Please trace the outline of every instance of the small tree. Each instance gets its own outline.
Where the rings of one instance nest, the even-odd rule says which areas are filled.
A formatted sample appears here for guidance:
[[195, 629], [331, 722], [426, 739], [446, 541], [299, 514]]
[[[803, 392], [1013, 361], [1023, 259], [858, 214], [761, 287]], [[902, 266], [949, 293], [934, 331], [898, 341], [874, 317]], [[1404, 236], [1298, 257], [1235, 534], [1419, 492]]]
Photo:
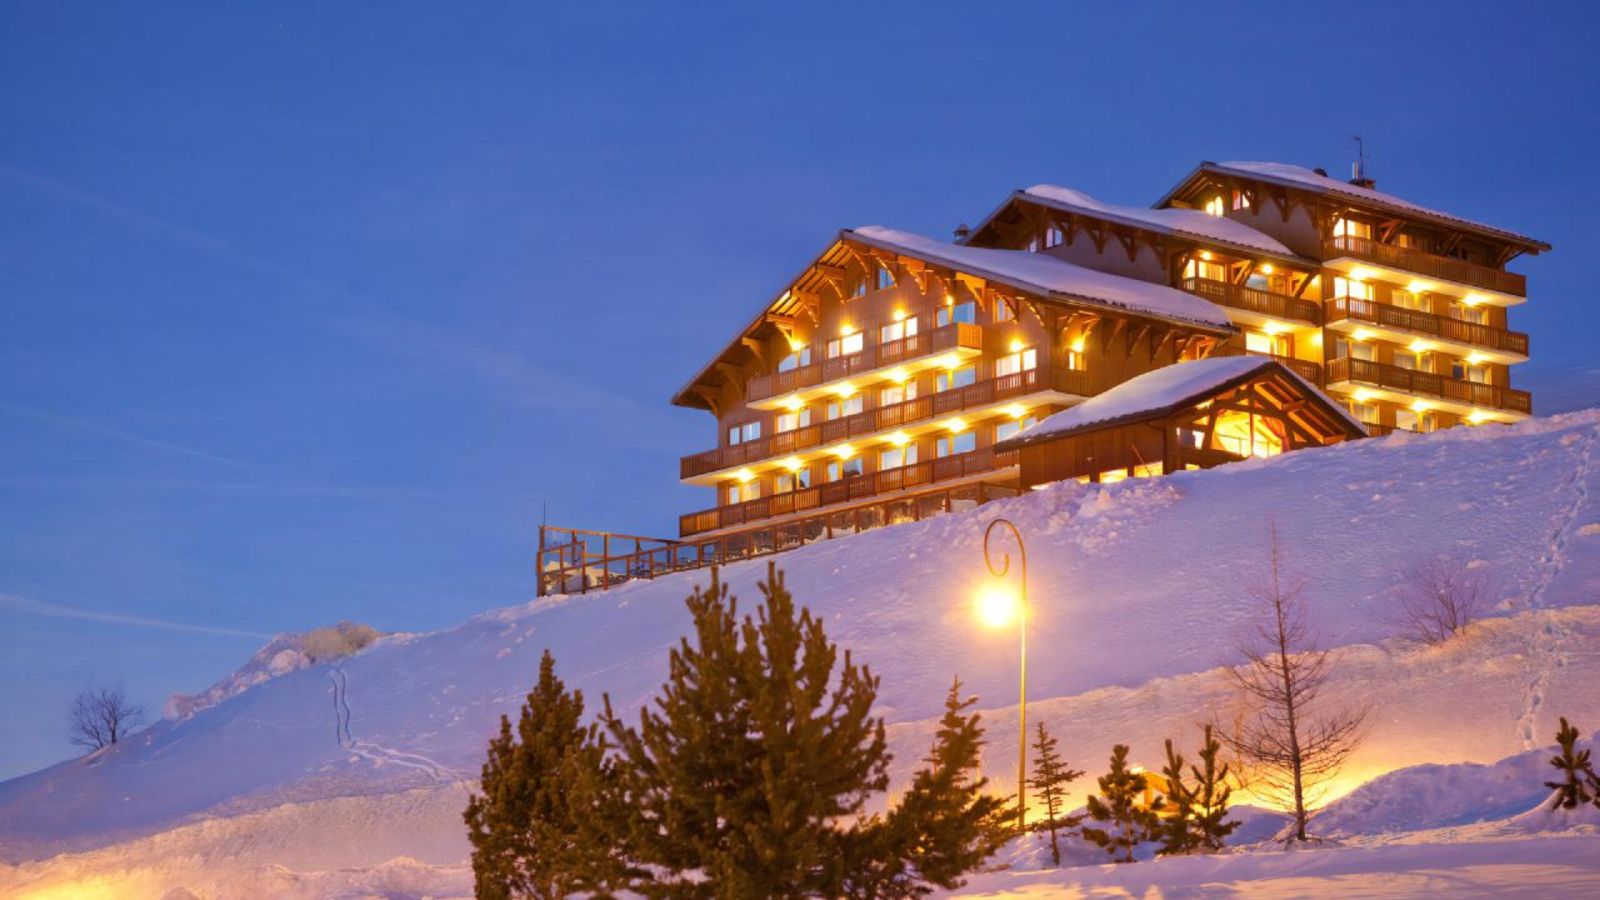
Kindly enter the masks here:
[[1253, 634], [1240, 645], [1246, 664], [1229, 670], [1242, 690], [1254, 703], [1253, 716], [1227, 739], [1252, 769], [1251, 788], [1258, 797], [1292, 816], [1292, 840], [1307, 841], [1307, 824], [1321, 788], [1332, 779], [1359, 743], [1367, 713], [1366, 708], [1319, 710], [1317, 700], [1328, 680], [1331, 663], [1330, 652], [1313, 642], [1302, 593], [1305, 581], [1284, 576], [1275, 522], [1271, 529], [1269, 568], [1264, 582], [1255, 592], [1261, 614]]
[[1402, 573], [1397, 606], [1392, 617], [1405, 634], [1429, 645], [1443, 642], [1482, 616], [1492, 599], [1492, 585], [1484, 570], [1473, 568], [1458, 555], [1443, 555], [1421, 561]]
[[1201, 843], [1194, 822], [1193, 788], [1186, 784], [1185, 759], [1175, 748], [1172, 739], [1165, 739], [1166, 764], [1161, 773], [1166, 784], [1165, 801], [1165, 817], [1160, 820], [1159, 829], [1161, 846], [1157, 851], [1159, 855], [1184, 855], [1194, 852]]
[[1580, 733], [1562, 716], [1557, 736], [1560, 752], [1549, 761], [1561, 774], [1560, 780], [1545, 782], [1545, 786], [1555, 791], [1550, 808], [1570, 810], [1591, 803], [1600, 806], [1600, 777], [1596, 773], [1591, 762], [1589, 749], [1577, 750], [1576, 743]]
[[978, 698], [962, 697], [959, 677], [952, 683], [931, 753], [913, 779], [912, 786], [886, 820], [886, 827], [896, 836], [908, 869], [901, 882], [911, 886], [905, 895], [927, 894], [927, 885], [951, 891], [965, 884], [965, 876], [983, 865], [1011, 837], [1012, 829], [1007, 823], [1007, 803], [1004, 797], [984, 792], [989, 780], [979, 774], [980, 750], [984, 743], [979, 714], [966, 712]]
[[471, 796], [464, 815], [473, 849], [472, 862], [478, 899], [529, 898], [553, 900], [584, 891], [603, 895], [619, 871], [606, 841], [594, 841], [585, 831], [605, 767], [605, 745], [595, 725], [581, 725], [584, 707], [581, 691], [569, 692], [555, 675], [553, 656], [546, 650], [541, 660], [537, 684], [523, 703], [515, 731], [508, 717], [502, 715], [499, 735], [490, 741], [480, 786], [483, 793]]
[[1058, 831], [1076, 827], [1081, 821], [1081, 816], [1064, 816], [1065, 786], [1085, 773], [1072, 769], [1061, 759], [1057, 748], [1058, 740], [1049, 734], [1043, 722], [1039, 722], [1034, 746], [1035, 754], [1033, 774], [1029, 781], [1044, 807], [1045, 817], [1033, 823], [1031, 827], [1035, 832], [1048, 831], [1053, 863], [1059, 868], [1061, 861], [1058, 839]]
[[73, 699], [69, 713], [69, 740], [90, 752], [117, 744], [146, 721], [146, 714], [142, 707], [129, 701], [122, 689], [104, 687], [96, 689], [83, 689]]
[[1159, 831], [1159, 812], [1164, 804], [1159, 797], [1147, 807], [1141, 803], [1147, 788], [1146, 775], [1128, 769], [1126, 762], [1129, 747], [1120, 744], [1115, 746], [1110, 761], [1111, 771], [1098, 779], [1099, 796], [1091, 795], [1087, 801], [1088, 816], [1096, 822], [1105, 823], [1105, 827], [1083, 828], [1083, 837], [1104, 850], [1118, 862], [1133, 862], [1135, 847], [1155, 838]]
[[1226, 820], [1232, 788], [1229, 783], [1233, 773], [1228, 764], [1221, 760], [1222, 744], [1214, 736], [1212, 727], [1208, 724], [1204, 728], [1203, 745], [1199, 755], [1201, 764], [1190, 769], [1195, 781], [1188, 794], [1193, 820], [1193, 831], [1197, 839], [1196, 850], [1207, 853], [1220, 851], [1225, 845], [1226, 840], [1241, 823]]

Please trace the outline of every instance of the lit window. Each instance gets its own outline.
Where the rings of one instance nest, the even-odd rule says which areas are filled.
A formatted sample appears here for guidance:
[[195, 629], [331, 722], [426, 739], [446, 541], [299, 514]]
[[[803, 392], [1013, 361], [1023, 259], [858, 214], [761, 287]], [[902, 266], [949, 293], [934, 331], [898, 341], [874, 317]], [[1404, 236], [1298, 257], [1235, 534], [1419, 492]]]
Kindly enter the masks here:
[[1084, 352], [1068, 349], [1066, 356], [1066, 369], [1073, 371], [1086, 371], [1086, 358]]
[[732, 426], [728, 429], [728, 445], [736, 445], [758, 439], [762, 433], [759, 421]]
[[775, 426], [775, 432], [780, 434], [796, 430], [799, 428], [809, 426], [811, 422], [811, 411], [808, 407], [799, 410], [780, 414], [776, 417]]
[[1425, 372], [1433, 372], [1432, 353], [1418, 352], [1402, 349], [1397, 349], [1394, 353], [1394, 365], [1403, 369]]
[[863, 474], [862, 460], [859, 456], [846, 460], [834, 460], [829, 462], [827, 466], [827, 476], [830, 483], [859, 476]]
[[1234, 410], [1226, 410], [1217, 414], [1213, 427], [1213, 447], [1243, 457], [1262, 457], [1278, 455], [1283, 452], [1284, 443], [1277, 420]]
[[902, 384], [889, 386], [880, 389], [879, 400], [879, 407], [885, 407], [915, 399], [917, 395], [917, 382], [913, 380], [908, 380]]
[[1336, 358], [1351, 358], [1359, 360], [1370, 361], [1374, 359], [1373, 347], [1369, 344], [1340, 337], [1336, 339], [1334, 349]]
[[1290, 356], [1287, 336], [1281, 335], [1269, 335], [1259, 332], [1250, 331], [1245, 334], [1246, 350], [1251, 353], [1278, 356]]
[[1339, 276], [1334, 278], [1334, 297], [1339, 298], [1348, 298], [1370, 302], [1373, 298], [1373, 286], [1368, 283]]
[[833, 420], [861, 413], [864, 409], [863, 395], [857, 394], [851, 397], [832, 400], [827, 404], [827, 420]]
[[1138, 465], [1133, 468], [1133, 477], [1138, 478], [1143, 478], [1159, 476], [1164, 474], [1164, 465], [1158, 462], [1150, 464]]
[[893, 322], [880, 327], [880, 343], [885, 343], [916, 335], [918, 331], [918, 318], [910, 317], [901, 321]]
[[1405, 289], [1395, 288], [1391, 294], [1391, 302], [1396, 306], [1406, 309], [1412, 310], [1427, 311], [1427, 305], [1422, 295]]
[[864, 335], [858, 331], [852, 334], [845, 335], [840, 338], [828, 341], [826, 347], [828, 358], [835, 358], [861, 352], [864, 347]]
[[809, 346], [796, 349], [779, 362], [777, 369], [780, 372], [790, 371], [800, 367], [810, 365], [811, 361], [811, 352]]
[[1036, 423], [1036, 417], [1028, 416], [1023, 418], [1003, 421], [995, 425], [995, 441], [997, 442], [1005, 440], [1017, 434], [1023, 429]]
[[1464, 361], [1457, 361], [1452, 366], [1452, 377], [1458, 380], [1463, 380], [1480, 384], [1489, 384], [1489, 372], [1486, 366], [1470, 364]]
[[1220, 217], [1224, 214], [1224, 204], [1222, 198], [1218, 196], [1207, 201], [1204, 206], [1204, 210], [1207, 214]]
[[1232, 191], [1232, 210], [1246, 210], [1250, 208], [1251, 204], [1248, 194], [1240, 190], [1236, 189]]
[[1062, 245], [1065, 241], [1065, 236], [1063, 230], [1055, 225], [1047, 227], [1045, 234], [1045, 247], [1050, 248]]
[[1471, 306], [1458, 302], [1452, 302], [1449, 309], [1449, 315], [1458, 320], [1478, 324], [1487, 324], [1487, 309], [1481, 306]]
[[975, 432], [967, 431], [959, 434], [940, 436], [936, 442], [936, 457], [945, 457], [970, 452], [976, 449], [976, 437]]
[[1035, 348], [1027, 348], [995, 359], [995, 377], [1003, 377], [1016, 374], [1022, 371], [1036, 368], [1037, 354]]
[[976, 369], [973, 365], [957, 369], [940, 371], [936, 376], [936, 391], [941, 392], [973, 384], [976, 380]]
[[1012, 305], [1002, 300], [996, 299], [994, 303], [993, 314], [993, 320], [997, 323], [1002, 323], [1010, 321], [1014, 318], [1014, 311]]
[[782, 472], [778, 474], [776, 481], [776, 493], [786, 493], [809, 488], [811, 484], [811, 470], [807, 467], [803, 467], [793, 472]]
[[1360, 239], [1371, 239], [1371, 224], [1344, 218], [1339, 218], [1334, 222], [1334, 237], [1350, 237]]
[[731, 505], [759, 499], [761, 495], [759, 480], [752, 480], [748, 482], [730, 484], [727, 489], [727, 502]]
[[1099, 483], [1104, 484], [1114, 483], [1124, 480], [1128, 477], [1126, 469], [1122, 470], [1108, 470], [1099, 474]]
[[1195, 259], [1190, 259], [1185, 266], [1185, 278], [1198, 278], [1212, 281], [1227, 282], [1226, 270], [1223, 265], [1215, 261]]
[[971, 300], [963, 303], [947, 306], [938, 310], [936, 314], [936, 327], [942, 327], [955, 323], [965, 323], [972, 324], [976, 322], [975, 307]]
[[893, 286], [895, 282], [893, 273], [886, 267], [880, 264], [877, 268], [876, 281], [876, 286], [878, 290], [883, 290]]
[[879, 458], [879, 467], [880, 471], [911, 465], [917, 463], [917, 447], [915, 443], [909, 443], [904, 446], [886, 449], [881, 452]]
[[1429, 432], [1435, 430], [1435, 423], [1433, 414], [1429, 412], [1418, 412], [1413, 409], [1402, 409], [1396, 410], [1396, 428], [1416, 432]]
[[1347, 404], [1353, 417], [1364, 424], [1376, 424], [1378, 420], [1378, 410], [1375, 404], [1353, 401]]

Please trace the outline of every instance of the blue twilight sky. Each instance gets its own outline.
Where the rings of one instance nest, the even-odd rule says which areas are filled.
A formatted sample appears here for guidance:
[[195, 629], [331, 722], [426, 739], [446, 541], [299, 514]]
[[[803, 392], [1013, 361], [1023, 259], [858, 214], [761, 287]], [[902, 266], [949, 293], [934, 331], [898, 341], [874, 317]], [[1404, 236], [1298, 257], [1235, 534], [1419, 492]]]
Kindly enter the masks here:
[[1012, 189], [1048, 179], [1118, 202], [1150, 203], [1200, 160], [1271, 159], [1347, 172], [1356, 131], [1366, 136], [1379, 188], [1552, 241], [1556, 253], [1516, 264], [1531, 277], [1533, 300], [1513, 320], [1532, 335], [1538, 364], [1521, 379], [1573, 395], [1593, 388], [1565, 370], [1595, 366], [1600, 317], [1592, 290], [1600, 87], [1589, 52], [1600, 22], [1591, 3], [1164, 4], [1054, 2], [1037, 4], [345, 3], [7, 3], [0, 12], [0, 722], [0, 778], [65, 757], [63, 702], [79, 686], [118, 681], [155, 711], [170, 692], [199, 690], [237, 665], [270, 634], [350, 618], [397, 630], [428, 630], [532, 596], [532, 550], [543, 503], [553, 522], [663, 535], [710, 497], [675, 484], [677, 457], [713, 445], [709, 417], [669, 406], [670, 394], [842, 226], [881, 223], [940, 236], [980, 218]]

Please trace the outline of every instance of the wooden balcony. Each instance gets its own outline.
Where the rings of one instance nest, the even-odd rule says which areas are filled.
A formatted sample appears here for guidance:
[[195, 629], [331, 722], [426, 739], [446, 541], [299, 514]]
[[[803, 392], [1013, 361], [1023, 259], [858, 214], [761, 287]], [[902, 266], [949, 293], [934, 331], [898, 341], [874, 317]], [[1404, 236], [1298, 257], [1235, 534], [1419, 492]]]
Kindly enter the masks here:
[[975, 383], [964, 387], [925, 395], [901, 403], [869, 409], [855, 415], [813, 425], [761, 439], [684, 457], [680, 461], [680, 479], [688, 479], [723, 469], [747, 465], [762, 460], [789, 456], [804, 450], [898, 428], [940, 417], [953, 415], [1042, 391], [1051, 391], [1085, 397], [1089, 395], [1087, 372], [1082, 371], [1033, 369]]
[[1526, 297], [1526, 283], [1524, 275], [1427, 252], [1418, 249], [1386, 244], [1366, 238], [1339, 236], [1327, 240], [1323, 246], [1324, 259], [1351, 257], [1379, 265], [1518, 297]]
[[1318, 303], [1314, 301], [1260, 290], [1217, 280], [1198, 278], [1188, 278], [1179, 283], [1182, 289], [1224, 306], [1256, 313], [1278, 319], [1301, 321], [1313, 325], [1321, 324], [1322, 318]]
[[857, 376], [876, 369], [898, 365], [911, 360], [956, 349], [982, 350], [983, 330], [981, 326], [967, 323], [953, 323], [948, 325], [885, 343], [867, 345], [858, 353], [824, 360], [790, 370], [753, 376], [747, 383], [746, 400], [753, 403], [796, 391]]
[[1352, 320], [1415, 334], [1432, 336], [1450, 341], [1523, 357], [1528, 356], [1529, 340], [1526, 334], [1387, 304], [1347, 297], [1336, 297], [1329, 301], [1328, 321]]
[[1531, 414], [1531, 397], [1529, 393], [1501, 386], [1477, 383], [1437, 374], [1352, 358], [1338, 358], [1327, 364], [1328, 383], [1351, 382], [1426, 398], [1435, 398], [1466, 406], [1499, 409], [1526, 415]]
[[989, 448], [980, 448], [971, 452], [924, 461], [901, 467], [866, 474], [820, 485], [684, 515], [680, 517], [680, 535], [686, 537], [767, 519], [835, 506], [952, 480], [969, 477], [1016, 464], [1016, 451], [995, 452]]

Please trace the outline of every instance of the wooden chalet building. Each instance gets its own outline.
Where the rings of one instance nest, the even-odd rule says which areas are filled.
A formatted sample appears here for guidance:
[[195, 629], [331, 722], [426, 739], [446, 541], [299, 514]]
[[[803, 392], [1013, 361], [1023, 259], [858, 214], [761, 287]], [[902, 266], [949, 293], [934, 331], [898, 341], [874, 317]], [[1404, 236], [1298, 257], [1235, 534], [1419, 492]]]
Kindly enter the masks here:
[[[539, 592], [571, 591], [784, 549], [816, 539], [971, 506], [1051, 480], [1149, 475], [1372, 434], [1521, 419], [1532, 413], [1530, 395], [1510, 387], [1510, 366], [1528, 359], [1528, 336], [1507, 329], [1507, 309], [1526, 300], [1524, 277], [1504, 268], [1512, 258], [1551, 249], [1542, 242], [1431, 210], [1376, 191], [1369, 179], [1342, 180], [1283, 163], [1205, 162], [1150, 208], [1113, 205], [1053, 184], [1016, 191], [977, 226], [949, 242], [876, 226], [843, 230], [797, 274], [672, 399], [676, 405], [708, 412], [716, 421], [714, 444], [681, 459], [680, 479], [712, 490], [714, 504], [682, 516], [676, 541], [542, 528]], [[1154, 396], [1166, 399], [1124, 422], [1095, 413]], [[1152, 387], [1166, 382], [1200, 387], [1179, 397]]]

